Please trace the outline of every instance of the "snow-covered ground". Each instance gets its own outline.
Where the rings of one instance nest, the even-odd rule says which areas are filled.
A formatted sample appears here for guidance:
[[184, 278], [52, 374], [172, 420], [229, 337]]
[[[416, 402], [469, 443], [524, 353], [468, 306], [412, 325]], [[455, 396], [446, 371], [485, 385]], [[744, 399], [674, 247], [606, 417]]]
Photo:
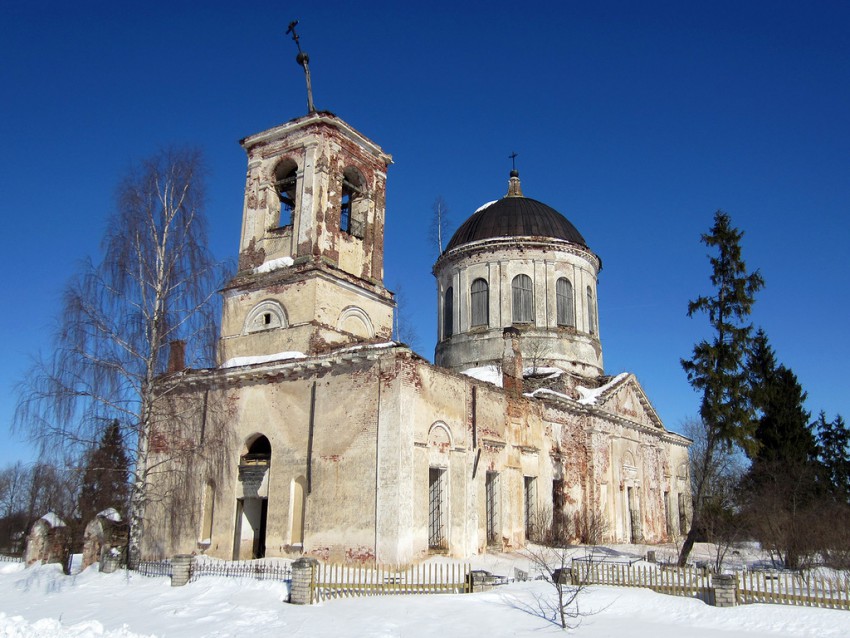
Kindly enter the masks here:
[[[336, 600], [309, 607], [293, 606], [282, 601], [288, 593], [284, 584], [208, 576], [181, 588], [171, 588], [169, 578], [149, 578], [123, 572], [102, 575], [93, 567], [75, 576], [64, 576], [57, 564], [24, 569], [21, 563], [0, 563], [0, 638], [27, 637], [52, 638], [59, 636], [125, 638], [145, 636], [172, 637], [225, 637], [301, 636], [313, 638], [356, 636], [452, 637], [564, 635], [552, 621], [549, 607], [555, 595], [551, 586], [541, 581], [515, 583], [487, 592], [466, 595], [392, 596]], [[820, 638], [850, 636], [850, 612], [774, 605], [751, 605], [725, 609], [710, 607], [697, 600], [662, 595], [639, 589], [592, 587], [580, 599], [580, 611], [596, 613], [583, 617], [580, 627], [569, 634], [591, 638], [667, 638], [811, 636]], [[483, 557], [484, 564], [473, 565], [505, 574], [520, 562], [509, 557]]]

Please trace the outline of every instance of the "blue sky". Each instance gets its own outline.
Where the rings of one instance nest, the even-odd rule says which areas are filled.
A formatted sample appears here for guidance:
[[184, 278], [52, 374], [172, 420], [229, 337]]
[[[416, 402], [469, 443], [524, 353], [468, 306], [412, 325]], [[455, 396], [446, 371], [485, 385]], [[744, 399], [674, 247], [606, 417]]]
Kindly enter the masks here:
[[678, 363], [709, 330], [704, 317], [686, 318], [687, 300], [709, 292], [707, 250], [698, 242], [717, 209], [724, 209], [744, 232], [744, 258], [767, 280], [751, 319], [766, 330], [780, 361], [791, 367], [809, 394], [808, 409], [850, 417], [848, 384], [850, 288], [846, 249], [850, 234], [850, 4], [843, 2], [743, 2], [455, 3], [223, 3], [9, 2], [0, 5], [0, 210], [5, 227], [0, 239], [4, 299], [0, 322], [0, 465], [34, 456], [31, 447], [8, 432], [15, 403], [15, 387], [36, 354], [49, 352], [63, 286], [85, 256], [96, 257], [117, 182], [130, 164], [170, 145], [196, 145], [205, 151], [209, 165], [208, 208], [213, 252], [220, 258], [234, 257], [238, 248], [246, 161], [237, 140], [306, 113], [303, 73], [294, 61], [295, 45], [283, 35], [290, 20], [298, 18], [303, 48], [310, 54], [316, 107], [337, 113], [395, 157], [388, 176], [385, 282], [392, 289], [402, 286], [422, 354], [433, 357], [436, 295], [431, 266], [437, 254], [426, 238], [434, 198], [444, 198], [456, 226], [483, 203], [505, 195], [511, 151], [515, 151], [525, 194], [553, 206], [574, 223], [603, 262], [598, 292], [606, 373], [635, 372], [669, 429], [697, 413], [698, 401]]

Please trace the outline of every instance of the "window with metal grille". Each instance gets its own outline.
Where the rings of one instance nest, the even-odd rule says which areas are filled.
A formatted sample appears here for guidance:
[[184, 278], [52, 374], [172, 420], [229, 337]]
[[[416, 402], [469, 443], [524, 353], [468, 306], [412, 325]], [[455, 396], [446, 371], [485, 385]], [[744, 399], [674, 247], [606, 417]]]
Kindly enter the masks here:
[[556, 283], [556, 300], [557, 322], [557, 326], [575, 326], [575, 321], [573, 295], [573, 288], [571, 282], [565, 278], [559, 278]]
[[534, 538], [537, 530], [535, 528], [536, 518], [536, 477], [525, 476], [524, 479], [524, 486], [525, 506], [524, 510], [525, 518], [525, 534], [527, 539]]
[[444, 303], [444, 314], [443, 335], [444, 339], [450, 338], [453, 334], [453, 287], [450, 286], [445, 292]]
[[471, 287], [471, 327], [489, 325], [489, 287], [486, 280], [479, 278], [473, 281]]
[[523, 273], [515, 277], [512, 281], [512, 319], [513, 323], [530, 323], [534, 321], [534, 313], [533, 284], [531, 278]]
[[429, 473], [429, 548], [436, 549], [443, 549], [447, 548], [444, 518], [445, 487], [444, 483], [445, 469], [430, 467]]
[[485, 490], [486, 496], [486, 531], [488, 544], [498, 543], [500, 535], [499, 514], [499, 474], [496, 472], [486, 472]]
[[588, 330], [590, 334], [597, 334], [597, 321], [596, 308], [594, 301], [593, 294], [589, 285], [586, 290], [587, 302]]

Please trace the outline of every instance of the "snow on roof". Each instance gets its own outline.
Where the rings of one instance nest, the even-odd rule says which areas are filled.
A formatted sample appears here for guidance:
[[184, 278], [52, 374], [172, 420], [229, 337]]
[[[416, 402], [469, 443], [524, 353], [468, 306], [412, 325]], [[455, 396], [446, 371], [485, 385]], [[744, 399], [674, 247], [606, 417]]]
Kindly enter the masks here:
[[236, 357], [229, 359], [222, 364], [220, 368], [229, 368], [284, 360], [305, 358], [306, 354], [295, 351], [287, 351], [268, 355], [263, 355]]
[[479, 207], [473, 214], [477, 213], [483, 210], [496, 203], [499, 200], [495, 200], [488, 202]]
[[532, 398], [536, 398], [542, 395], [548, 395], [572, 401], [575, 401], [572, 397], [566, 394], [555, 391], [548, 388], [539, 388], [531, 392], [523, 395]]
[[292, 266], [294, 262], [292, 258], [288, 256], [285, 256], [268, 261], [259, 266], [252, 269], [252, 272], [256, 274], [266, 273], [285, 267]]
[[44, 520], [49, 526], [53, 528], [62, 527], [66, 527], [66, 523], [53, 512], [48, 512], [38, 520]]
[[338, 353], [355, 351], [365, 349], [379, 349], [392, 347], [398, 344], [392, 340], [387, 342], [373, 343], [367, 344], [360, 344], [344, 348], [334, 351], [334, 353]]
[[115, 522], [119, 522], [122, 520], [120, 514], [115, 509], [110, 507], [98, 513], [97, 516], [99, 518], [103, 518]]
[[497, 365], [491, 365], [469, 368], [460, 372], [462, 374], [478, 380], [488, 382], [500, 387], [502, 387], [503, 380], [501, 371]]
[[580, 395], [578, 402], [583, 405], [592, 405], [596, 404], [598, 398], [605, 392], [625, 378], [629, 374], [624, 372], [619, 374], [602, 386], [594, 389], [577, 386], [576, 389]]
[[523, 377], [536, 376], [540, 376], [547, 375], [546, 379], [552, 379], [560, 376], [565, 373], [562, 369], [553, 367], [543, 367], [540, 366], [536, 367], [527, 367], [523, 369]]

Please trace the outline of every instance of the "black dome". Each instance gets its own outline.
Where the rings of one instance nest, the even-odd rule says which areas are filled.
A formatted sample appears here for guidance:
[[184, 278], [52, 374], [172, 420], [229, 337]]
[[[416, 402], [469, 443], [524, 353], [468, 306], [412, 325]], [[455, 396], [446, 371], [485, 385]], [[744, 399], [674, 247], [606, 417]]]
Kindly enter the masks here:
[[533, 199], [516, 196], [508, 196], [478, 210], [458, 228], [446, 247], [447, 251], [464, 244], [478, 240], [502, 237], [537, 236], [559, 239], [586, 246], [585, 240], [573, 224], [557, 211], [549, 206]]

